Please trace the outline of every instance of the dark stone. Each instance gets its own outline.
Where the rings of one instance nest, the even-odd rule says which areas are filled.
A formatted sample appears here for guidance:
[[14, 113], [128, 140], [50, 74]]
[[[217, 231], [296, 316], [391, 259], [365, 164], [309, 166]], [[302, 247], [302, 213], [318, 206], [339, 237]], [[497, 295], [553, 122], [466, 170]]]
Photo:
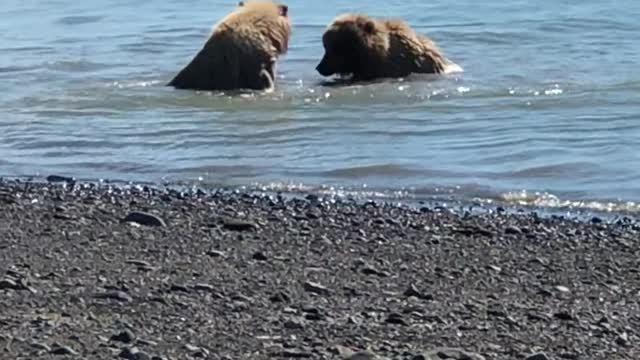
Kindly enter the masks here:
[[278, 354], [279, 357], [290, 358], [312, 358], [313, 354], [309, 352], [300, 350], [292, 349], [285, 349]]
[[361, 269], [361, 272], [366, 275], [374, 275], [380, 277], [387, 277], [391, 275], [389, 273], [385, 271], [381, 271], [369, 266], [366, 266]]
[[282, 291], [277, 293], [270, 296], [269, 300], [274, 303], [287, 303], [291, 301], [291, 299], [289, 295], [285, 292], [282, 292]]
[[626, 332], [621, 334], [616, 337], [615, 341], [617, 345], [625, 347], [626, 346], [629, 344], [629, 339], [627, 334]]
[[296, 320], [286, 320], [283, 325], [285, 329], [294, 330], [302, 330], [304, 329], [304, 325], [300, 321]]
[[19, 281], [15, 281], [11, 279], [2, 279], [4, 280], [0, 280], [0, 290], [4, 290], [8, 289], [15, 290], [27, 290], [28, 288], [23, 282]]
[[79, 355], [76, 351], [71, 348], [67, 346], [57, 346], [51, 350], [50, 353], [54, 355]]
[[404, 296], [409, 297], [415, 297], [419, 299], [426, 300], [433, 300], [433, 296], [430, 294], [425, 294], [419, 291], [414, 284], [410, 284], [408, 288], [404, 291]]
[[397, 313], [393, 313], [389, 314], [385, 321], [386, 323], [398, 325], [407, 325], [407, 323], [404, 319], [402, 315]]
[[124, 292], [120, 291], [108, 291], [108, 292], [96, 294], [95, 293], [94, 298], [99, 299], [107, 299], [119, 301], [124, 302], [129, 302], [133, 300], [129, 295]]
[[328, 295], [332, 292], [329, 289], [320, 284], [308, 281], [306, 281], [303, 286], [305, 291], [316, 294], [321, 295]]
[[155, 215], [149, 213], [134, 211], [128, 214], [121, 222], [131, 222], [146, 226], [161, 227], [165, 227], [166, 225], [163, 219]]
[[45, 179], [49, 182], [54, 183], [66, 182], [64, 183], [75, 183], [76, 180], [72, 177], [68, 177], [56, 175], [50, 175]]
[[247, 221], [232, 219], [225, 219], [223, 222], [223, 228], [227, 230], [233, 231], [237, 231], [242, 232], [255, 230], [256, 226], [254, 223]]
[[119, 357], [124, 359], [131, 360], [151, 360], [151, 356], [135, 347], [130, 348], [126, 347], [128, 348], [123, 348], [121, 352], [119, 353]]
[[252, 259], [259, 261], [267, 261], [268, 259], [268, 257], [263, 253], [259, 251], [255, 253], [254, 253], [252, 257]]
[[486, 360], [483, 356], [479, 354], [466, 351], [461, 349], [455, 348], [439, 348], [430, 351], [426, 353], [426, 359], [441, 360]]
[[215, 292], [215, 287], [209, 284], [200, 283], [193, 286], [193, 289], [197, 291]]
[[510, 226], [506, 228], [505, 229], [505, 234], [519, 235], [522, 234], [522, 230], [514, 226]]
[[190, 291], [190, 290], [187, 286], [176, 284], [175, 284], [170, 287], [170, 291], [173, 292], [180, 292], [189, 293]]
[[211, 257], [218, 257], [225, 258], [226, 256], [226, 255], [223, 251], [215, 250], [209, 250], [206, 254]]
[[541, 353], [536, 353], [528, 356], [524, 359], [526, 360], [550, 360], [550, 359], [545, 353], [539, 352]]
[[565, 321], [569, 321], [574, 320], [574, 316], [570, 313], [566, 311], [562, 311], [554, 313], [554, 318]]
[[114, 335], [109, 339], [112, 341], [116, 341], [126, 343], [130, 343], [134, 341], [135, 339], [135, 335], [129, 330], [125, 330], [115, 335]]

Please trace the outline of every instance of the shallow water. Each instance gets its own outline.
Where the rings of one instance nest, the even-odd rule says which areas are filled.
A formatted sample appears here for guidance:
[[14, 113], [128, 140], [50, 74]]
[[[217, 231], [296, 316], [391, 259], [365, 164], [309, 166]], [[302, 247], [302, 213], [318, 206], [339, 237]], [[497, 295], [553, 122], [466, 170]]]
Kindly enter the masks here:
[[[550, 206], [568, 206], [629, 211], [640, 211], [640, 100], [640, 76], [636, 70], [640, 54], [640, 2], [628, 0], [614, 2], [498, 1], [373, 1], [364, 3], [287, 1], [294, 26], [289, 53], [279, 62], [280, 79], [275, 93], [237, 96], [174, 90], [163, 85], [199, 50], [212, 25], [237, 2], [195, 0], [191, 2], [99, 0], [90, 2], [5, 0], [0, 8], [0, 80], [4, 89], [0, 102], [5, 114], [0, 119], [0, 176], [63, 174], [89, 180], [102, 179], [256, 186], [272, 190], [322, 191], [367, 196], [377, 195], [395, 199], [447, 197]], [[323, 52], [320, 40], [324, 27], [336, 14], [348, 11], [403, 17], [417, 29], [433, 37], [450, 58], [465, 69], [464, 73], [441, 77], [419, 76], [355, 86], [326, 87], [314, 69]]]

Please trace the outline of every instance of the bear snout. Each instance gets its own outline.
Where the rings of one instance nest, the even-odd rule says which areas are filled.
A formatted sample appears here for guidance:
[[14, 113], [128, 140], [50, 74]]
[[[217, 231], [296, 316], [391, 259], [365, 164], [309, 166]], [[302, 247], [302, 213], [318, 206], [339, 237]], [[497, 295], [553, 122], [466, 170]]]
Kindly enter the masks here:
[[324, 56], [320, 63], [316, 66], [316, 71], [323, 76], [329, 76], [333, 74], [333, 72], [328, 65], [328, 60], [327, 62], [326, 56]]

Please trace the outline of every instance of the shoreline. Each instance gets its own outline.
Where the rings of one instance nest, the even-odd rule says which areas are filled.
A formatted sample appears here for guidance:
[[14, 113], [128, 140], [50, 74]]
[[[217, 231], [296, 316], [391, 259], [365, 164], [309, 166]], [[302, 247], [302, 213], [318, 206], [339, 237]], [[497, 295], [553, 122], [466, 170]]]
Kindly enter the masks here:
[[[338, 195], [342, 190], [335, 192], [328, 192], [324, 190], [272, 189], [262, 185], [217, 185], [198, 184], [198, 182], [167, 182], [133, 181], [106, 179], [102, 180], [82, 179], [59, 175], [41, 176], [0, 177], [0, 185], [21, 186], [61, 186], [71, 190], [76, 186], [107, 189], [125, 193], [131, 192], [172, 193], [207, 195], [218, 193], [226, 194], [235, 193], [244, 193], [252, 196], [290, 199], [305, 199], [312, 198], [327, 201], [345, 202], [361, 205], [369, 203], [383, 204], [398, 207], [416, 209], [428, 208], [449, 211], [461, 216], [491, 214], [502, 214], [533, 215], [544, 218], [558, 218], [581, 222], [632, 223], [640, 223], [640, 215], [637, 211], [625, 210], [608, 210], [589, 207], [559, 206], [544, 206], [511, 202], [504, 200], [492, 199], [463, 198], [456, 196], [432, 196], [425, 198], [408, 196], [399, 198], [383, 195], [367, 195], [363, 194], [353, 195], [357, 190], [345, 190], [346, 194]], [[607, 200], [582, 200], [586, 202], [603, 202]], [[386, 190], [373, 190], [373, 194], [382, 192]]]
[[435, 349], [450, 348], [451, 358], [492, 359], [636, 359], [640, 353], [639, 336], [640, 321], [638, 256], [640, 227], [633, 221], [576, 220], [530, 213], [489, 212], [481, 214], [456, 213], [441, 208], [398, 206], [383, 203], [328, 199], [310, 196], [305, 199], [195, 189], [191, 192], [78, 183], [65, 187], [66, 179], [54, 184], [0, 180], [0, 310], [0, 357], [14, 358], [171, 359], [200, 358], [220, 359], [339, 358], [345, 347], [355, 351], [366, 349], [388, 359], [434, 359]]

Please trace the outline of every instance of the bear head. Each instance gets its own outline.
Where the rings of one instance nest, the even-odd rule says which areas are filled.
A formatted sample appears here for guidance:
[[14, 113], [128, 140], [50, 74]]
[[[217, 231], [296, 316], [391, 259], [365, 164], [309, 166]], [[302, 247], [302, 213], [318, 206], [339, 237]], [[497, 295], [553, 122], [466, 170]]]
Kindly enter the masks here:
[[316, 69], [322, 76], [341, 75], [350, 75], [355, 79], [364, 79], [371, 78], [377, 67], [382, 66], [389, 47], [388, 33], [383, 23], [364, 15], [355, 15], [348, 14], [337, 17], [328, 27], [322, 37], [325, 54]]

